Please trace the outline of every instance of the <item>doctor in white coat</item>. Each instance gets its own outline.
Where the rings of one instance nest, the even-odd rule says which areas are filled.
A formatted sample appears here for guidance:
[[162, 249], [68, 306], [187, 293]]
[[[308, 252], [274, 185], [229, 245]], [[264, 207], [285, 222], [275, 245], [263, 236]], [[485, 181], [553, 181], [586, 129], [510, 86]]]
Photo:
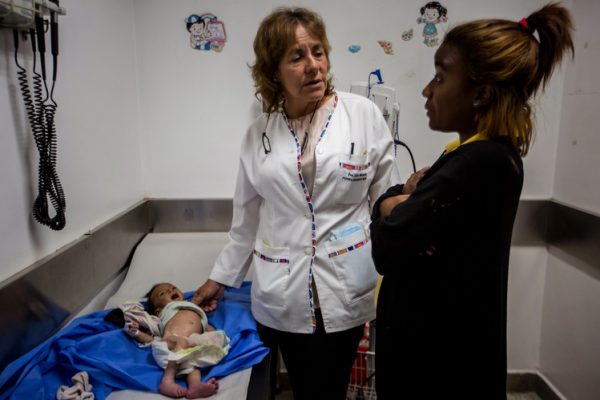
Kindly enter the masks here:
[[249, 127], [241, 148], [241, 157], [235, 193], [233, 218], [229, 241], [218, 258], [208, 281], [198, 289], [193, 301], [211, 312], [226, 286], [239, 287], [251, 264], [255, 272], [252, 288], [252, 312], [258, 322], [262, 340], [271, 348], [279, 347], [288, 372], [295, 399], [344, 399], [363, 324], [375, 318], [374, 291], [378, 276], [372, 261], [369, 229], [371, 205], [389, 186], [393, 162], [392, 139], [385, 121], [376, 105], [364, 97], [335, 91], [331, 82], [329, 59], [330, 47], [323, 22], [317, 14], [303, 8], [284, 8], [276, 10], [262, 21], [254, 41], [255, 64], [251, 67], [257, 94], [267, 110]]

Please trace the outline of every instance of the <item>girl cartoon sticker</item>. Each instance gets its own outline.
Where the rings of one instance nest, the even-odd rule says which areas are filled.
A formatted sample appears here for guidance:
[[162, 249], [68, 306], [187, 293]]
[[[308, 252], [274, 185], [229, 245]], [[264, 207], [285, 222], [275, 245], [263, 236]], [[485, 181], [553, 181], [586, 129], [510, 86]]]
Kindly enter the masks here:
[[429, 47], [434, 47], [438, 45], [438, 40], [437, 36], [438, 34], [436, 24], [447, 22], [447, 9], [438, 2], [436, 1], [426, 3], [420, 10], [421, 16], [417, 18], [417, 23], [424, 23], [423, 35], [425, 44]]
[[222, 50], [227, 39], [225, 29], [223, 22], [217, 19], [217, 17], [212, 14], [204, 14], [200, 15], [192, 14], [186, 20], [186, 27], [190, 34], [190, 47], [197, 50], [213, 50], [219, 52]]

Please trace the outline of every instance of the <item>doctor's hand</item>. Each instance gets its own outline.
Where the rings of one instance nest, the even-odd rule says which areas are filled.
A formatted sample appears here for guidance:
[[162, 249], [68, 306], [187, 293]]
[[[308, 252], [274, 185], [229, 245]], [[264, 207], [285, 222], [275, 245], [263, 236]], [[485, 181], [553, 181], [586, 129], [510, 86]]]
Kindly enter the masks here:
[[201, 286], [197, 289], [192, 300], [192, 302], [196, 304], [201, 307], [204, 311], [208, 313], [214, 311], [217, 307], [217, 303], [221, 296], [222, 296], [225, 289], [225, 286], [213, 280], [209, 279]]
[[414, 190], [415, 190], [418, 183], [424, 175], [430, 168], [431, 167], [425, 167], [421, 169], [412, 174], [411, 175], [408, 179], [404, 185], [403, 190], [403, 194], [412, 194]]
[[381, 202], [379, 206], [380, 216], [385, 217], [389, 216], [395, 206], [404, 201], [408, 199], [411, 195], [405, 194], [401, 195], [398, 195], [387, 198]]

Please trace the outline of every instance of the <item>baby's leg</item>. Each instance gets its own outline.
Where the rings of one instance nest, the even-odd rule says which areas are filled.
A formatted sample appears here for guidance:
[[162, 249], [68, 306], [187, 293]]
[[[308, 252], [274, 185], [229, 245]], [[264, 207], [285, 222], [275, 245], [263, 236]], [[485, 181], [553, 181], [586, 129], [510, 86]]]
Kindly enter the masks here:
[[159, 392], [167, 396], [175, 398], [179, 398], [183, 397], [187, 394], [188, 390], [175, 382], [175, 376], [178, 367], [175, 361], [169, 361], [165, 370], [163, 377], [159, 386]]
[[200, 370], [196, 368], [187, 376], [188, 388], [186, 398], [193, 399], [207, 397], [211, 396], [217, 392], [219, 386], [217, 380], [214, 378], [209, 379], [206, 383], [201, 382], [201, 375]]

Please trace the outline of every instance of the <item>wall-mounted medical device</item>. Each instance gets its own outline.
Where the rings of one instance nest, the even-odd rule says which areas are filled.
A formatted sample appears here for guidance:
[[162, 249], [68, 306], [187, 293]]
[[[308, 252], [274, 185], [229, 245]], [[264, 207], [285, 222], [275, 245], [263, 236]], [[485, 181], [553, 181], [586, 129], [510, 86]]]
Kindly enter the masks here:
[[[17, 69], [17, 75], [30, 128], [39, 154], [38, 173], [38, 195], [34, 201], [32, 214], [36, 221], [55, 230], [62, 230], [66, 224], [65, 213], [66, 204], [64, 192], [57, 173], [57, 132], [55, 124], [56, 111], [58, 106], [53, 96], [57, 77], [59, 48], [58, 41], [58, 15], [65, 15], [66, 11], [59, 4], [58, 0], [0, 0], [0, 28], [13, 28], [14, 58]], [[21, 40], [30, 42], [31, 52], [31, 69], [29, 73], [25, 67], [29, 63], [19, 64], [19, 47]], [[46, 32], [50, 33], [50, 51], [52, 58], [52, 77], [50, 88], [47, 82], [49, 77], [46, 66]], [[50, 208], [54, 208], [54, 215], [51, 215]]]
[[[397, 108], [399, 111], [399, 104], [395, 102], [396, 95], [396, 91], [394, 87], [384, 85], [380, 69], [376, 69], [370, 73], [366, 82], [352, 82], [351, 85], [350, 92], [362, 95], [369, 98], [379, 107], [391, 130], [396, 122], [394, 120], [395, 116], [393, 110]], [[376, 80], [372, 80], [373, 76]]]
[[5, 27], [20, 28], [24, 29], [33, 27], [35, 23], [35, 15], [45, 11], [55, 13], [59, 15], [66, 15], [66, 10], [57, 3], [48, 0], [0, 0], [0, 26]]
[[[408, 145], [399, 139], [399, 126], [400, 105], [396, 100], [396, 89], [390, 86], [385, 86], [380, 69], [376, 69], [370, 73], [366, 82], [356, 81], [351, 83], [350, 92], [364, 96], [373, 101], [381, 111], [387, 123], [394, 140], [394, 150], [397, 155], [397, 146], [402, 146], [406, 148], [410, 156], [412, 163], [413, 171], [417, 171], [413, 155]], [[372, 77], [377, 79], [372, 81]]]

